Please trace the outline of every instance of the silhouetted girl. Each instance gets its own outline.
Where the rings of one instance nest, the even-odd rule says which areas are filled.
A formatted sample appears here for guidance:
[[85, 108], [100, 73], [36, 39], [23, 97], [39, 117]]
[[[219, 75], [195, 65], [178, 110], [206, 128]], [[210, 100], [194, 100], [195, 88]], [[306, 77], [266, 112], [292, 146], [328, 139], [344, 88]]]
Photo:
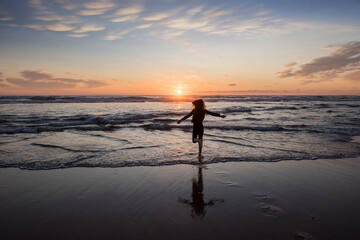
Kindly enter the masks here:
[[204, 102], [201, 98], [192, 102], [193, 106], [193, 110], [177, 122], [179, 124], [184, 120], [190, 117], [191, 116], [193, 116], [192, 120], [193, 124], [193, 133], [192, 137], [193, 143], [194, 143], [198, 142], [199, 148], [199, 157], [202, 157], [201, 152], [202, 152], [203, 138], [204, 128], [202, 123], [205, 117], [206, 113], [211, 115], [214, 116], [225, 118], [227, 116], [216, 113], [211, 112], [207, 110]]

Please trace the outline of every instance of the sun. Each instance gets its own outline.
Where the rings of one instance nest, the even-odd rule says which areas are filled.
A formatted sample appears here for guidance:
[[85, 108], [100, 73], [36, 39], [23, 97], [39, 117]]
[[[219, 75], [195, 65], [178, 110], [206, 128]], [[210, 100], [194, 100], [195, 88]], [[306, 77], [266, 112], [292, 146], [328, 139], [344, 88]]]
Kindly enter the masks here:
[[180, 94], [178, 95], [182, 94], [182, 90], [178, 89], [177, 92], [177, 94]]

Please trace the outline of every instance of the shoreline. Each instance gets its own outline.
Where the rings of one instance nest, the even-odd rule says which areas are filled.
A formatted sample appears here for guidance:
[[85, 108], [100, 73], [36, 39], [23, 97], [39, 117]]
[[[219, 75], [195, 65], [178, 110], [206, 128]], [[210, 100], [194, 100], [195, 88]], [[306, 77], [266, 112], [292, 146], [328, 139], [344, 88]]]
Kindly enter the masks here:
[[93, 168], [83, 167], [56, 169], [45, 171], [24, 171], [18, 168], [0, 168], [0, 239], [97, 239], [101, 238], [110, 239], [262, 239], [358, 239], [360, 235], [357, 224], [360, 220], [360, 208], [357, 203], [360, 198], [360, 157], [336, 159], [294, 160], [274, 162], [229, 162], [199, 165], [182, 164], [176, 165], [105, 168], [97, 167]]
[[[161, 167], [183, 165], [187, 165], [192, 166], [221, 164], [232, 163], [268, 163], [289, 162], [293, 161], [297, 162], [302, 161], [321, 161], [332, 160], [353, 159], [358, 158], [360, 162], [360, 157], [359, 153], [354, 155], [344, 156], [340, 157], [336, 156], [324, 158], [324, 157], [301, 158], [289, 159], [260, 160], [259, 161], [251, 160], [214, 160], [206, 162], [199, 162], [198, 160], [194, 160], [190, 162], [186, 160], [177, 160], [169, 162], [151, 163], [133, 163], [135, 164], [126, 163], [118, 165], [110, 166], [94, 166], [90, 165], [70, 166], [63, 165], [65, 166], [47, 167], [40, 167], [34, 168], [22, 166], [10, 165], [0, 165], [0, 169], [14, 169], [34, 171], [46, 171], [67, 169], [78, 168], [90, 169], [94, 168], [107, 169], [128, 168], [145, 167]], [[360, 136], [355, 136], [358, 137], [356, 140], [350, 141], [353, 142], [360, 143]], [[194, 159], [198, 159], [196, 156]]]

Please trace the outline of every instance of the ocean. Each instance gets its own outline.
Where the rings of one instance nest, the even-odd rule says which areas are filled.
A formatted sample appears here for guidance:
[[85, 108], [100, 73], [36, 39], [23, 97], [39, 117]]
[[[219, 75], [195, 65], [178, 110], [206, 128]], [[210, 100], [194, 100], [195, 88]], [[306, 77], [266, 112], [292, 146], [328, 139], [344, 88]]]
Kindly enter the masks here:
[[207, 115], [204, 121], [205, 128], [203, 154], [205, 163], [246, 161], [271, 162], [286, 160], [305, 160], [343, 158], [360, 156], [360, 143], [352, 139], [360, 134], [360, 96], [177, 96], [0, 96], [0, 167], [15, 167], [27, 169], [47, 169], [77, 167], [107, 167], [152, 166], [182, 164], [194, 164], [198, 162], [197, 154], [198, 150], [197, 144], [192, 144], [192, 129], [191, 118], [179, 124], [175, 122], [192, 110], [191, 100], [203, 97], [208, 110], [227, 115], [225, 119]]

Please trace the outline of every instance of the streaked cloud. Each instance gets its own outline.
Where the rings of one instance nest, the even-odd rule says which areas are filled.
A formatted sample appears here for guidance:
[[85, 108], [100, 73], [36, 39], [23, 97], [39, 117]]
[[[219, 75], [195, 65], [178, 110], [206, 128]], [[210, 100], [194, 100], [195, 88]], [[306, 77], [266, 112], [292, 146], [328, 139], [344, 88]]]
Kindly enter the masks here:
[[51, 74], [42, 72], [42, 70], [37, 70], [33, 71], [27, 70], [25, 70], [19, 73], [26, 79], [36, 81], [34, 80], [50, 79], [54, 76]]
[[204, 7], [205, 6], [198, 6], [187, 10], [187, 14], [192, 15], [194, 15], [202, 11]]
[[73, 30], [75, 27], [60, 23], [55, 23], [53, 24], [47, 25], [45, 28], [48, 30], [54, 31], [58, 31], [62, 32], [69, 31]]
[[250, 89], [248, 90], [239, 90], [221, 91], [200, 91], [203, 93], [221, 93], [225, 94], [238, 93], [256, 93], [260, 94], [277, 93], [288, 93], [293, 92], [295, 91], [283, 90], [272, 90], [254, 89]]
[[[305, 79], [304, 84], [311, 83], [323, 81], [330, 80], [336, 77], [341, 73], [347, 72], [355, 70], [359, 67], [360, 63], [360, 42], [351, 42], [341, 45], [335, 45], [327, 46], [326, 49], [332, 50], [328, 55], [323, 57], [315, 58], [306, 63], [300, 65], [295, 70], [293, 67], [294, 65], [287, 66], [288, 68], [282, 71], [277, 73], [277, 76], [281, 78], [286, 78], [290, 77], [299, 78]], [[350, 75], [350, 79], [351, 77], [354, 75]]]
[[15, 19], [14, 17], [7, 16], [5, 17], [0, 17], [0, 21], [11, 21]]
[[268, 15], [272, 13], [270, 10], [261, 10], [257, 12], [253, 15], [257, 17], [260, 16]]
[[138, 15], [126, 15], [128, 16], [124, 16], [120, 17], [110, 20], [112, 22], [123, 22], [134, 21], [138, 19]]
[[105, 27], [103, 26], [98, 25], [94, 24], [86, 24], [88, 25], [84, 25], [79, 28], [76, 29], [71, 32], [76, 33], [84, 33], [94, 31], [100, 31], [105, 29]]
[[172, 16], [168, 13], [157, 13], [155, 14], [149, 15], [143, 18], [143, 20], [148, 21], [156, 21], [164, 19], [170, 17], [168, 16]]
[[44, 21], [59, 21], [63, 20], [63, 17], [62, 17], [58, 15], [55, 14], [51, 15], [43, 15], [35, 16], [34, 19]]
[[81, 10], [77, 12], [78, 15], [85, 16], [92, 16], [101, 15], [108, 11], [109, 9], [105, 8], [107, 9], [91, 9]]
[[32, 29], [41, 31], [43, 30], [47, 30], [61, 32], [71, 31], [72, 30], [76, 28], [74, 27], [66, 24], [58, 23], [54, 23], [52, 24], [28, 24], [24, 25], [24, 27]]
[[153, 24], [149, 23], [151, 24], [142, 24], [135, 27], [135, 28], [139, 29], [143, 29], [151, 27]]
[[112, 32], [108, 34], [104, 37], [104, 40], [116, 40], [121, 39], [128, 33], [132, 31], [133, 30], [128, 29], [126, 30], [116, 32]]
[[82, 34], [75, 33], [71, 34], [67, 34], [67, 36], [77, 38], [87, 37], [89, 35], [87, 34]]
[[207, 21], [201, 20], [193, 20], [189, 18], [183, 17], [185, 18], [179, 18], [166, 21], [162, 23], [165, 26], [171, 28], [181, 29], [185, 29], [190, 30], [195, 29], [206, 26], [208, 23]]
[[291, 67], [296, 65], [298, 63], [291, 61], [293, 62], [290, 62], [286, 64], [283, 65], [286, 67]]
[[84, 7], [88, 9], [100, 9], [111, 8], [115, 6], [115, 4], [113, 2], [109, 1], [101, 0], [103, 1], [93, 1], [85, 3], [83, 3], [83, 7]]
[[29, 0], [29, 5], [34, 8], [44, 10], [42, 9], [46, 9], [42, 0]]
[[8, 83], [15, 86], [24, 88], [29, 89], [66, 89], [78, 87], [83, 88], [93, 88], [100, 87], [108, 85], [107, 81], [95, 80], [89, 80], [69, 78], [54, 77], [54, 74], [46, 73], [41, 70], [25, 70], [20, 73], [21, 77], [6, 78], [7, 83], [3, 83], [8, 86], [7, 82]]
[[[72, 31], [79, 34], [91, 31], [96, 31], [105, 30], [102, 39], [122, 39], [125, 34], [120, 33], [123, 31], [117, 31], [117, 26], [110, 23], [121, 23], [121, 29], [144, 29], [150, 27], [149, 22], [153, 24], [154, 29], [165, 33], [159, 36], [160, 39], [173, 39], [187, 32], [189, 37], [188, 42], [191, 41], [191, 36], [193, 31], [208, 35], [226, 36], [243, 37], [241, 36], [263, 37], [276, 36], [274, 35], [314, 31], [331, 31], [335, 32], [348, 31], [358, 31], [356, 27], [349, 25], [343, 26], [326, 23], [307, 22], [295, 21], [291, 19], [280, 17], [271, 10], [259, 7], [252, 9], [248, 9], [232, 8], [228, 5], [212, 4], [191, 6], [184, 4], [174, 4], [168, 9], [162, 7], [162, 11], [155, 11], [151, 4], [136, 4], [124, 6], [123, 4], [113, 0], [104, 0], [75, 2], [68, 0], [56, 0], [56, 4], [42, 0], [29, 0], [29, 4], [37, 9], [34, 16], [31, 21], [24, 23], [25, 27], [36, 30], [67, 31]], [[91, 16], [91, 22], [101, 24], [104, 28], [83, 29], [80, 24], [85, 24]], [[181, 34], [166, 32], [167, 28], [182, 31]], [[149, 34], [156, 35], [148, 31], [138, 32], [135, 34]], [[0, 20], [9, 20], [11, 23], [11, 18], [6, 15]], [[77, 35], [65, 33], [72, 37], [82, 37], [85, 35]], [[71, 12], [65, 10], [59, 11], [56, 6], [64, 8]], [[52, 22], [51, 24], [39, 23], [38, 20], [46, 22]], [[74, 15], [73, 9], [76, 9], [76, 17]], [[119, 8], [122, 4], [123, 8]], [[107, 19], [108, 23], [104, 23]]]
[[181, 30], [166, 29], [166, 30], [159, 32], [154, 32], [152, 35], [160, 37], [165, 40], [170, 40], [182, 35], [183, 34], [186, 32]]
[[79, 6], [78, 4], [74, 3], [65, 3], [67, 4], [63, 4], [62, 7], [65, 9], [70, 11], [73, 10], [77, 9]]
[[344, 76], [345, 78], [345, 79], [353, 81], [360, 82], [360, 68], [357, 68], [359, 69], [355, 71], [348, 74]]
[[4, 83], [4, 80], [2, 79], [3, 75], [0, 71], [0, 87], [8, 87], [8, 84]]
[[233, 12], [229, 10], [224, 11], [226, 10], [218, 10], [218, 8], [214, 8], [203, 12], [204, 16], [206, 16], [208, 18], [216, 18], [222, 16], [229, 15]]
[[115, 12], [115, 15], [120, 16], [124, 15], [137, 14], [142, 12], [146, 10], [145, 9], [142, 5], [134, 5], [130, 7], [122, 8], [120, 9]]

